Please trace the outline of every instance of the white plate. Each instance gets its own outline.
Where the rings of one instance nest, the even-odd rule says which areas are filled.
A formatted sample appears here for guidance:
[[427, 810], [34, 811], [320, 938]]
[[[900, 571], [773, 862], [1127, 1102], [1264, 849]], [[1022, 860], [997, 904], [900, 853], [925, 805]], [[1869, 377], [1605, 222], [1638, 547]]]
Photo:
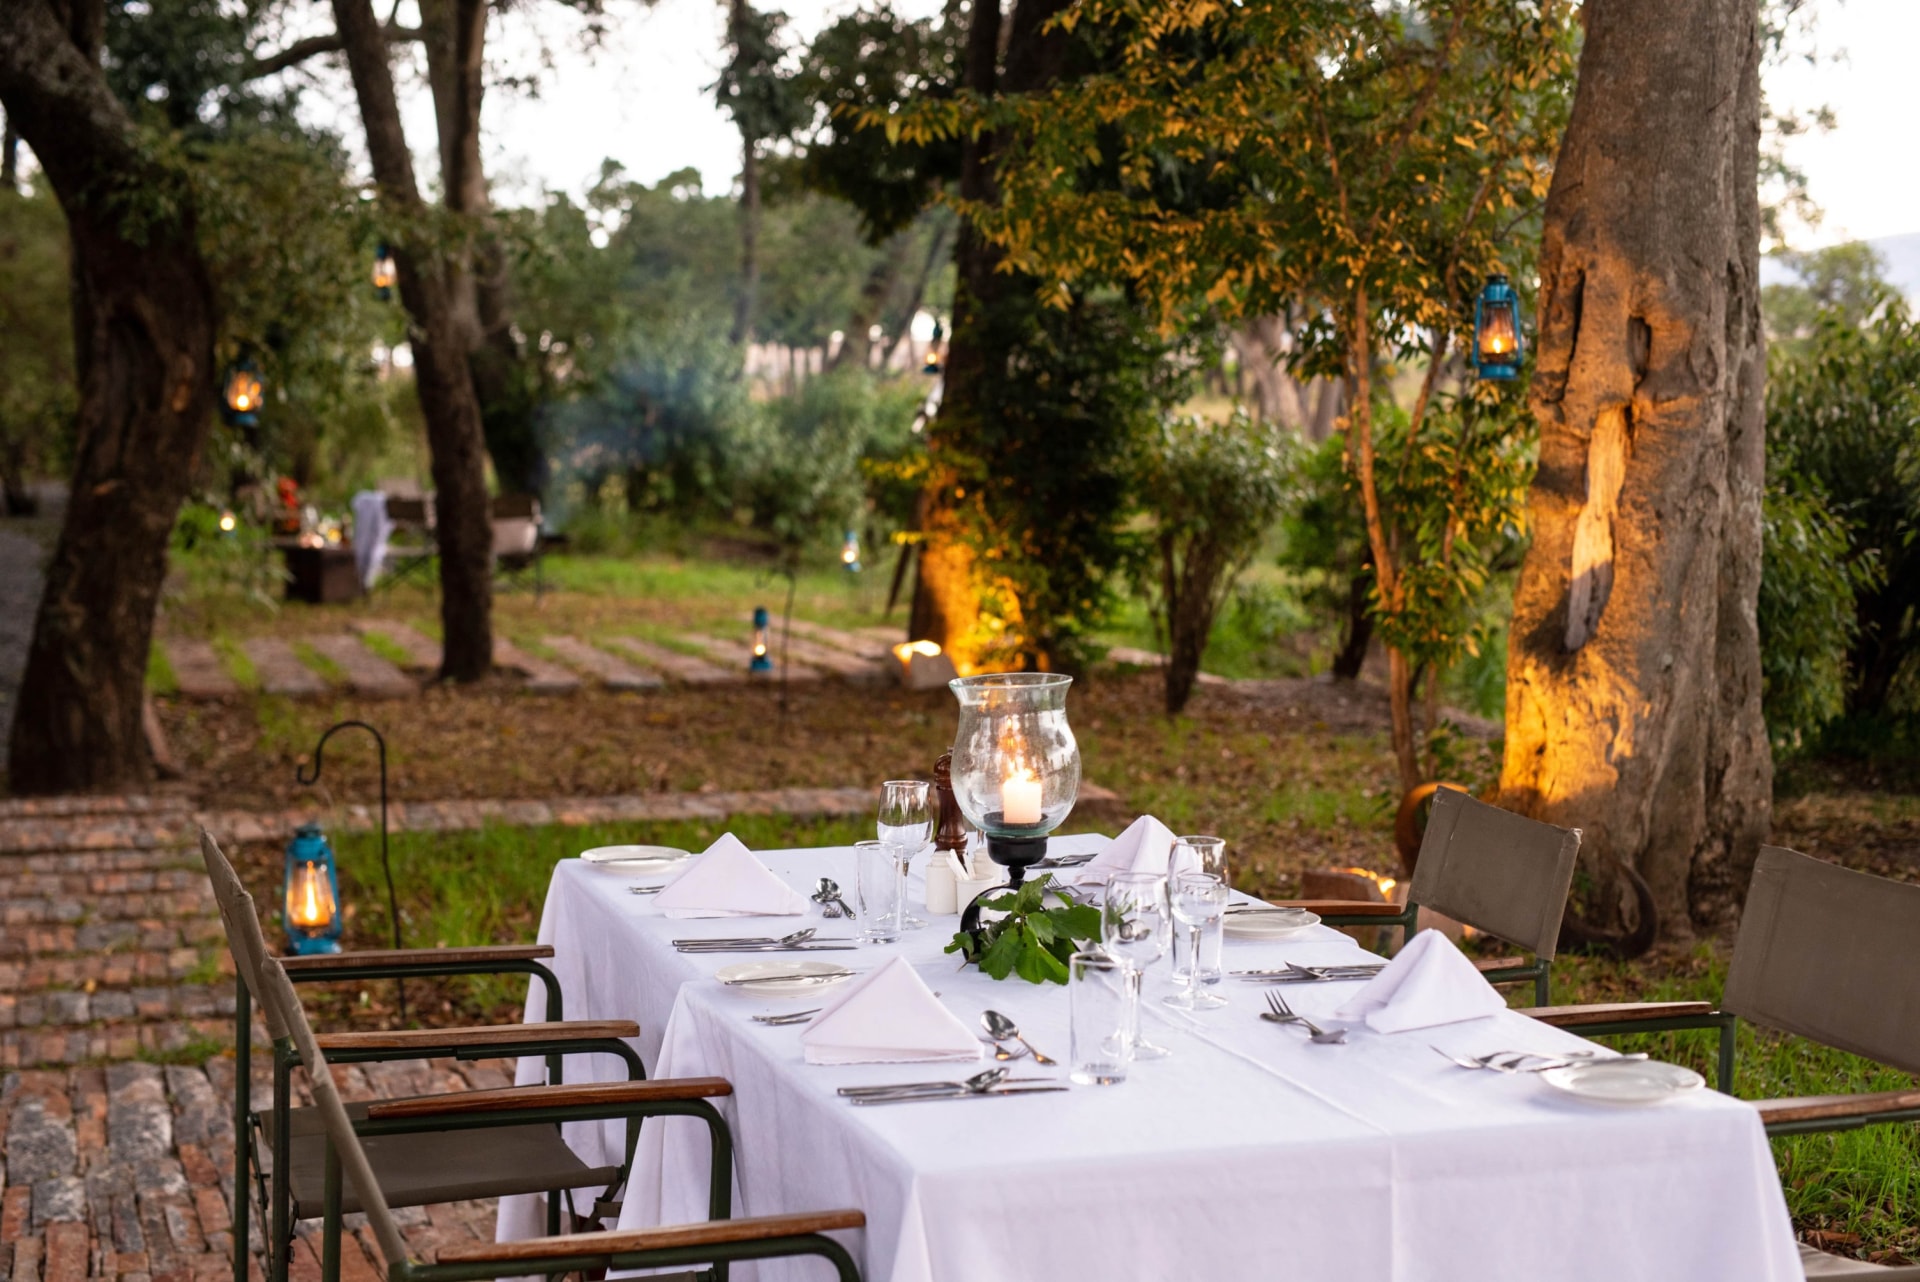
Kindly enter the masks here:
[[1678, 1065], [1655, 1061], [1611, 1059], [1547, 1070], [1539, 1074], [1549, 1085], [1565, 1093], [1591, 1101], [1620, 1105], [1644, 1105], [1655, 1104], [1700, 1089], [1705, 1082], [1698, 1073]]
[[691, 858], [690, 852], [676, 848], [651, 845], [617, 845], [593, 848], [580, 853], [580, 859], [591, 865], [626, 872], [638, 871], [652, 873], [660, 873], [676, 869]]
[[1261, 939], [1279, 939], [1297, 935], [1319, 924], [1321, 919], [1318, 915], [1303, 909], [1287, 909], [1236, 913], [1229, 912], [1224, 916], [1223, 929], [1226, 934], [1244, 938]]
[[[827, 961], [805, 960], [801, 961], [758, 961], [733, 964], [716, 971], [715, 978], [739, 991], [765, 996], [796, 997], [816, 994], [835, 985], [854, 974], [848, 967]], [[775, 978], [784, 976], [820, 976], [819, 982], [789, 982]]]

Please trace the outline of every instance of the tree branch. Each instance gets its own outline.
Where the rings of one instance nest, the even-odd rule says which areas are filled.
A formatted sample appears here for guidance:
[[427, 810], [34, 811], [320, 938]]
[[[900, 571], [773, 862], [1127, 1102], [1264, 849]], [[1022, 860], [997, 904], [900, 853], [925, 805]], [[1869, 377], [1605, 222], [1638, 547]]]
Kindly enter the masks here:
[[[300, 39], [281, 51], [255, 59], [244, 74], [243, 79], [254, 80], [275, 74], [320, 56], [343, 52], [343, 40], [337, 32]], [[395, 45], [420, 41], [425, 37], [421, 28], [399, 26], [390, 21], [382, 29], [382, 35], [388, 44]]]

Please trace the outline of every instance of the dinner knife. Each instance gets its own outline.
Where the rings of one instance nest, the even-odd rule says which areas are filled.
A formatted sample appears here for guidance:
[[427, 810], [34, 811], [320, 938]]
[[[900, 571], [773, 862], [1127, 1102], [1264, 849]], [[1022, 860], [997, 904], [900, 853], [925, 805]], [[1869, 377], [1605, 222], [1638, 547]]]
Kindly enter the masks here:
[[866, 1106], [907, 1102], [939, 1101], [1068, 1091], [1069, 1087], [1062, 1085], [1036, 1085], [1032, 1086], [1004, 1086], [984, 1091], [971, 1091], [964, 1088], [944, 1093], [907, 1093], [881, 1096], [851, 1097], [849, 1101], [856, 1106]]

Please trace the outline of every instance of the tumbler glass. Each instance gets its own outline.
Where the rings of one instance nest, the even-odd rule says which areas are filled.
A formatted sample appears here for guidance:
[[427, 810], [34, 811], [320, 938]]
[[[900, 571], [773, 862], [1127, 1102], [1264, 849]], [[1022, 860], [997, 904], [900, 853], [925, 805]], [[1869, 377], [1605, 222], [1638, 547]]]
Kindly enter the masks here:
[[1131, 1055], [1129, 1032], [1133, 991], [1125, 964], [1103, 951], [1077, 952], [1071, 956], [1069, 993], [1071, 1026], [1070, 1079], [1081, 1085], [1106, 1085], [1124, 1082]]
[[904, 883], [893, 847], [878, 840], [856, 841], [856, 903], [860, 924], [859, 937], [870, 942], [891, 942], [900, 938]]
[[1128, 979], [1132, 989], [1132, 1023], [1128, 1032], [1134, 1059], [1162, 1058], [1172, 1052], [1145, 1039], [1140, 1030], [1140, 992], [1146, 968], [1167, 954], [1172, 931], [1166, 877], [1155, 874], [1138, 872], [1117, 873], [1107, 884], [1102, 909], [1103, 943], [1107, 951], [1122, 961], [1128, 970]]

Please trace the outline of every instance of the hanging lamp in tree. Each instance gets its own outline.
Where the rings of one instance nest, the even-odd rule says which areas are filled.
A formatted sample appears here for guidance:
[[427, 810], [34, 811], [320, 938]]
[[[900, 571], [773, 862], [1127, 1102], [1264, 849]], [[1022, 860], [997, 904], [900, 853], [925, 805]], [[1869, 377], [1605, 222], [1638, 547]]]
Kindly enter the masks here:
[[225, 376], [222, 399], [223, 416], [229, 425], [239, 427], [255, 427], [263, 398], [263, 384], [258, 368], [250, 357], [243, 357], [229, 368]]
[[377, 299], [383, 302], [391, 301], [393, 289], [397, 281], [397, 265], [389, 246], [384, 242], [380, 242], [376, 248], [372, 271], [372, 281]]
[[1495, 275], [1489, 279], [1480, 292], [1475, 305], [1473, 361], [1477, 376], [1484, 380], [1506, 381], [1517, 379], [1524, 354], [1519, 299], [1505, 275]]

